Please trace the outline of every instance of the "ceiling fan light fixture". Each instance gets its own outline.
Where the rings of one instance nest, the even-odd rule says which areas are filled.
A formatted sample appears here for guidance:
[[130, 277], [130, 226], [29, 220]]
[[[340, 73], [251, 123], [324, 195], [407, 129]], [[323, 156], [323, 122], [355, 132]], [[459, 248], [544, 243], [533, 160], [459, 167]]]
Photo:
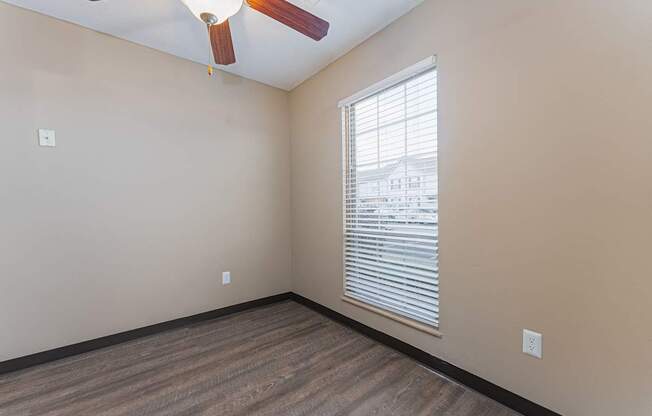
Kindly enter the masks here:
[[181, 0], [195, 16], [204, 23], [212, 25], [222, 23], [235, 14], [240, 10], [243, 4], [243, 0]]

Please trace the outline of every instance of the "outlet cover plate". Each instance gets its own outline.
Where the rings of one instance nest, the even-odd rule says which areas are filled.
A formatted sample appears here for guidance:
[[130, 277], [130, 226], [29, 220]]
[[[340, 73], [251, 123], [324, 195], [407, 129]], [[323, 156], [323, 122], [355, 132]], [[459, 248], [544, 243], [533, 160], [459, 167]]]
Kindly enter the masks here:
[[56, 146], [56, 142], [55, 131], [53, 130], [43, 129], [39, 129], [38, 131], [39, 141], [39, 145], [43, 147], [54, 147]]
[[228, 272], [223, 272], [222, 279], [222, 283], [223, 285], [227, 285], [231, 283], [231, 277], [230, 272], [226, 271]]
[[534, 357], [542, 360], [542, 334], [529, 330], [525, 329], [523, 332], [523, 353]]

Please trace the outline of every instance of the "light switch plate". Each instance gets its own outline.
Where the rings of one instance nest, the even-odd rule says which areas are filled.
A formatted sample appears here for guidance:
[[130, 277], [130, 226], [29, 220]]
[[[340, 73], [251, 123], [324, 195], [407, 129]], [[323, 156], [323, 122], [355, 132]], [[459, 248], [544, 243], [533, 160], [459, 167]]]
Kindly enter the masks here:
[[523, 332], [523, 353], [527, 354], [539, 359], [542, 359], [542, 334], [529, 330], [525, 329]]
[[53, 130], [43, 129], [39, 129], [38, 131], [39, 141], [39, 145], [45, 147], [54, 147], [56, 146], [56, 142], [55, 131]]
[[226, 271], [228, 272], [223, 272], [222, 279], [222, 281], [223, 285], [227, 285], [231, 283], [231, 277], [230, 272]]

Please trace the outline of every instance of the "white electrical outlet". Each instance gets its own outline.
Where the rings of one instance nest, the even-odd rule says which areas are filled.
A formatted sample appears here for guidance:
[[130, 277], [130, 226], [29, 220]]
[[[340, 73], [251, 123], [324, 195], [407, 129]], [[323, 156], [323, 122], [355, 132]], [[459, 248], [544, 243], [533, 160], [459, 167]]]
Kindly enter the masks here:
[[55, 131], [53, 130], [43, 129], [39, 129], [38, 132], [39, 141], [39, 145], [45, 147], [55, 147], [56, 145]]
[[226, 271], [228, 272], [223, 272], [222, 277], [222, 281], [223, 285], [227, 285], [231, 283], [231, 276], [230, 272]]
[[523, 353], [530, 355], [539, 359], [542, 359], [542, 334], [541, 334], [527, 329], [523, 331]]

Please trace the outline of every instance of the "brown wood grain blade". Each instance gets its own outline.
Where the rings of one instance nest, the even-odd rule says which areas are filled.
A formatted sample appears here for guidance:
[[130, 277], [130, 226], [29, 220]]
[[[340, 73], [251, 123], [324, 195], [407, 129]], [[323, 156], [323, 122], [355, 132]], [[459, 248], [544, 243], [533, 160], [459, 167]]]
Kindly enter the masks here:
[[248, 5], [252, 8], [274, 19], [299, 32], [317, 41], [327, 36], [330, 25], [328, 22], [284, 0], [247, 0]]
[[227, 20], [220, 24], [210, 26], [209, 29], [211, 43], [215, 62], [220, 65], [229, 65], [235, 63], [236, 61], [229, 21]]

